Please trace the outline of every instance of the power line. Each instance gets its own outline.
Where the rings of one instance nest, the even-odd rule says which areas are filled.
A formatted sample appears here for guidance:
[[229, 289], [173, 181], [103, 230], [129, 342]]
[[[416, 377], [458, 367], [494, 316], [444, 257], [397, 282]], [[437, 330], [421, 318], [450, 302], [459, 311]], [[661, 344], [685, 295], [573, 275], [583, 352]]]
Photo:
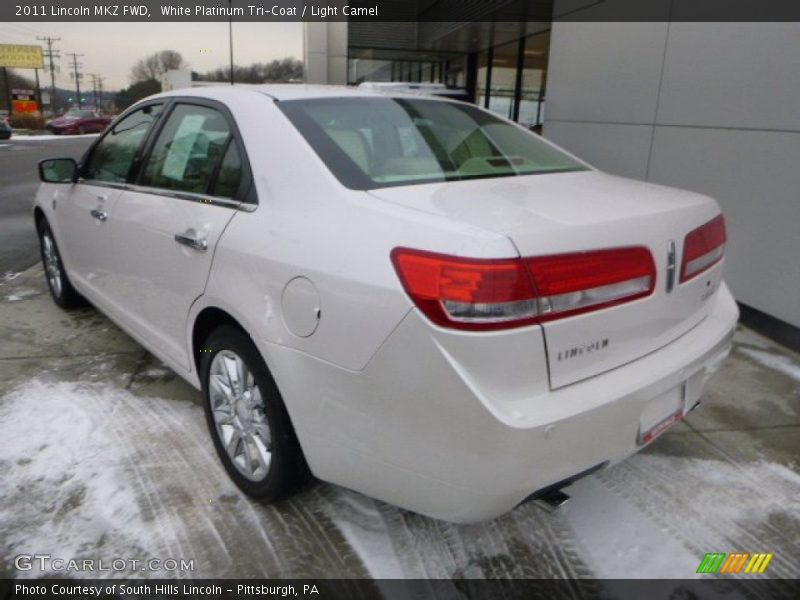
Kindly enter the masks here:
[[72, 61], [73, 75], [75, 80], [77, 97], [78, 109], [82, 108], [81, 94], [80, 89], [80, 79], [84, 76], [79, 70], [83, 65], [78, 63], [78, 57], [82, 57], [85, 55], [72, 52], [74, 53], [66, 53], [68, 56], [72, 56]]
[[62, 38], [42, 37], [36, 37], [37, 40], [46, 42], [47, 46], [47, 50], [43, 53], [48, 60], [51, 82], [51, 92], [50, 107], [52, 115], [55, 116], [56, 112], [56, 97], [55, 74], [55, 68], [54, 59], [61, 59], [58, 50], [53, 48], [53, 44]]

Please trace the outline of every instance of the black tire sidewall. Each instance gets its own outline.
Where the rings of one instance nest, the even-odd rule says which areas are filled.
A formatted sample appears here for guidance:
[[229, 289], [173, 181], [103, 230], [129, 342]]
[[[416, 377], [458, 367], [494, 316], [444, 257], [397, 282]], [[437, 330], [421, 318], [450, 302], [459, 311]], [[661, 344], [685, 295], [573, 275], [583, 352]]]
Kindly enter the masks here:
[[[71, 284], [66, 275], [63, 259], [61, 255], [54, 235], [49, 225], [45, 220], [38, 225], [40, 253], [45, 272], [45, 278], [52, 298], [57, 305], [63, 308], [69, 308], [74, 304], [70, 300], [70, 295], [72, 291]], [[61, 281], [61, 293], [57, 295], [51, 284], [50, 279], [47, 275], [47, 267], [44, 249], [44, 239], [45, 235], [49, 237], [53, 245], [53, 250], [57, 255], [59, 263], [59, 277]]]
[[[208, 428], [218, 455], [228, 474], [237, 486], [248, 495], [269, 502], [278, 500], [290, 494], [305, 477], [306, 466], [290, 420], [278, 389], [261, 356], [250, 337], [235, 327], [221, 326], [212, 332], [200, 350], [200, 376], [202, 388], [204, 409]], [[253, 375], [264, 402], [264, 408], [270, 430], [272, 445], [272, 454], [269, 472], [263, 480], [255, 482], [244, 477], [232, 462], [219, 437], [211, 409], [208, 380], [212, 360], [221, 350], [230, 350], [242, 358]]]

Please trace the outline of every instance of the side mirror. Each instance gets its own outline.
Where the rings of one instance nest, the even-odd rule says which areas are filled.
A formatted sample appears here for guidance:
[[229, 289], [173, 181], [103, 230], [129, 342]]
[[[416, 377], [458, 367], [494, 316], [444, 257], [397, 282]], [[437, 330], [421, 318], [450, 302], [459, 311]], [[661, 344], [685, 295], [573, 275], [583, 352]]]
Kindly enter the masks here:
[[55, 159], [46, 159], [42, 160], [38, 163], [40, 180], [46, 183], [76, 183], [78, 176], [78, 166], [75, 160], [71, 158], [57, 158]]

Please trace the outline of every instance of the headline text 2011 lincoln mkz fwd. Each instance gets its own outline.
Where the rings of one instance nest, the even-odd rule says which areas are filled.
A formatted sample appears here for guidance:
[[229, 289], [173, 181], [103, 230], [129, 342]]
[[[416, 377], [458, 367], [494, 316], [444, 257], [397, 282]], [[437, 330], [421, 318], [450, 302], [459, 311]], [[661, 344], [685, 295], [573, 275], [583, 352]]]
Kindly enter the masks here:
[[278, 85], [180, 90], [148, 98], [128, 110], [95, 142], [79, 164], [69, 159], [43, 160], [35, 213], [47, 279], [55, 302], [66, 309], [86, 299], [203, 393], [209, 429], [222, 463], [243, 492], [271, 501], [286, 496], [312, 475], [418, 512], [457, 522], [494, 518], [522, 502], [624, 458], [643, 447], [698, 404], [705, 382], [727, 354], [739, 312], [722, 278], [726, 231], [718, 203], [705, 196], [604, 174], [520, 126], [474, 106], [447, 99], [330, 87]]

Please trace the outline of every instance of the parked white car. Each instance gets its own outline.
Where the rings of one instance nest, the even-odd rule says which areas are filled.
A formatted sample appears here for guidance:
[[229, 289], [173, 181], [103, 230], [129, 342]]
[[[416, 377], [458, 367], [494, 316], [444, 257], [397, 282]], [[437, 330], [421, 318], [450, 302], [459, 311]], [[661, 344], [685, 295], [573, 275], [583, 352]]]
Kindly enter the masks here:
[[725, 228], [718, 204], [707, 196], [606, 175], [520, 126], [466, 103], [341, 88], [294, 85], [182, 90], [145, 99], [120, 117], [77, 164], [70, 159], [42, 160], [35, 214], [47, 279], [55, 302], [66, 309], [86, 299], [203, 393], [210, 433], [227, 472], [245, 493], [272, 501], [296, 490], [309, 474], [429, 516], [464, 522], [491, 518], [637, 451], [699, 404], [704, 384], [728, 352], [739, 311], [722, 279]]

